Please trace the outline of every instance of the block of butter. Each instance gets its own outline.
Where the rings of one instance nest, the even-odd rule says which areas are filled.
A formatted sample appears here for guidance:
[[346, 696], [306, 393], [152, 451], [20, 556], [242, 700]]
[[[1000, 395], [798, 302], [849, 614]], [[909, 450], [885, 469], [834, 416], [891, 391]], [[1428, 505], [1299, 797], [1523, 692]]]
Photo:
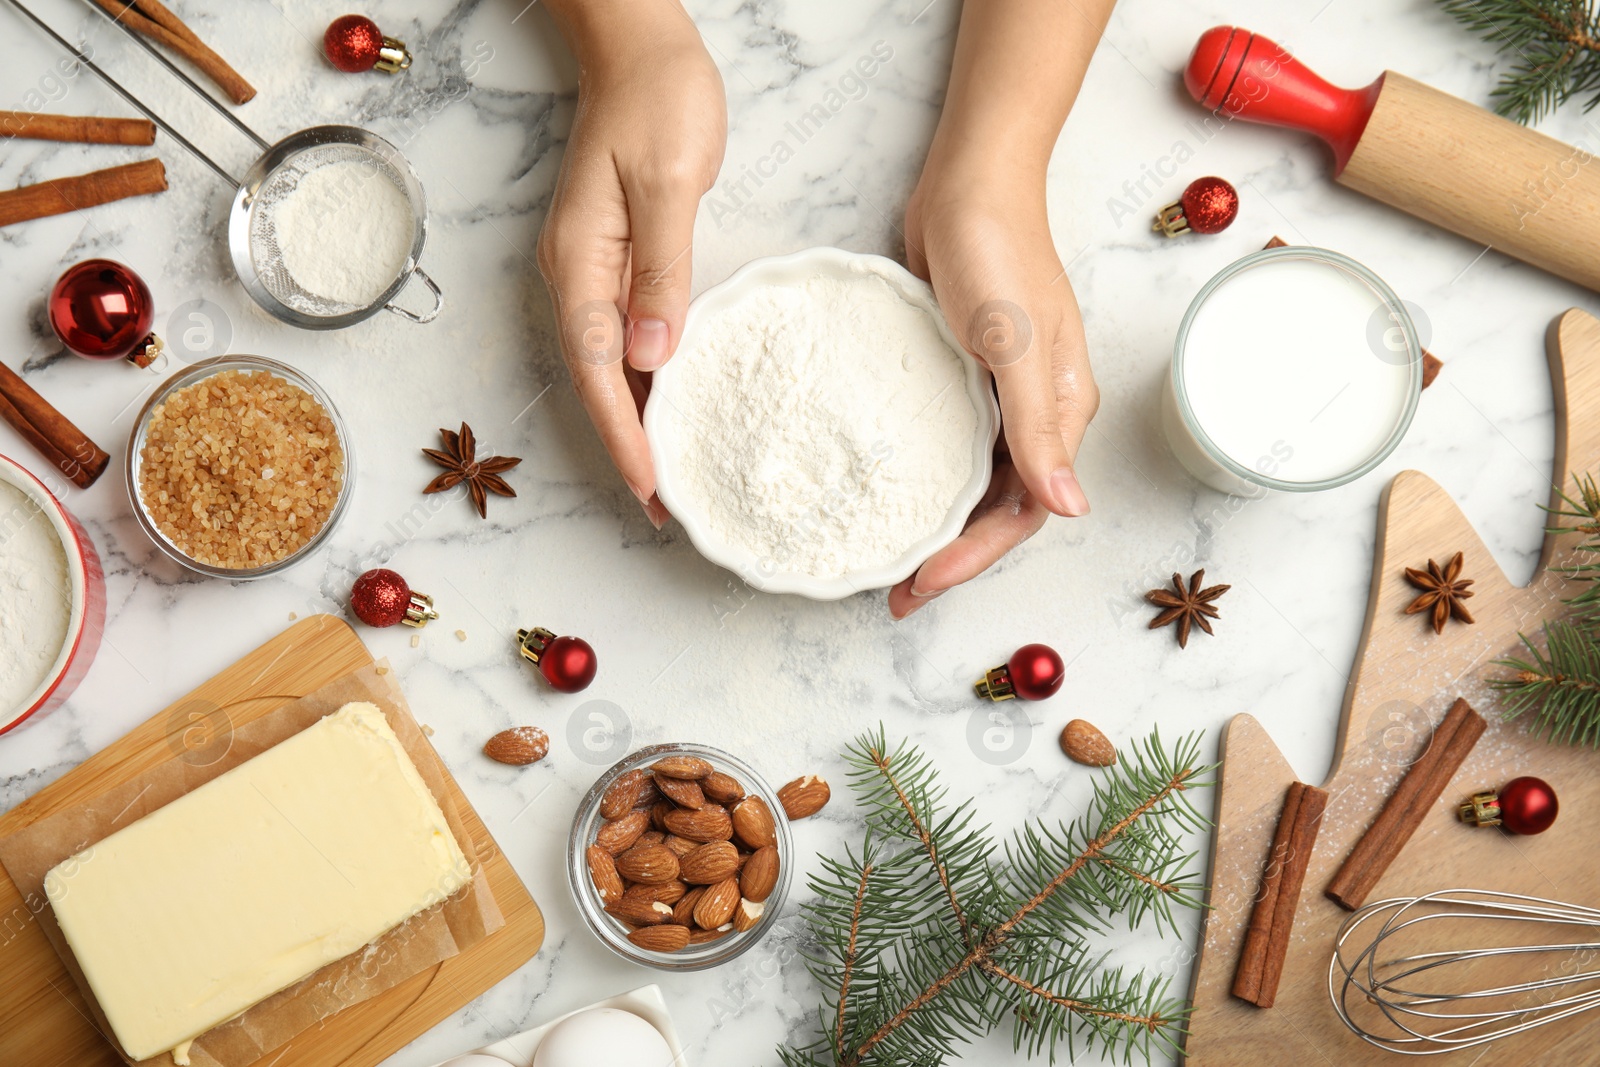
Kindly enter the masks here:
[[46, 874], [45, 889], [58, 923], [124, 1051], [139, 1060], [170, 1050], [181, 1064], [193, 1038], [371, 941], [455, 892], [472, 878], [469, 866], [438, 804], [379, 709], [370, 703], [352, 703], [62, 862]]

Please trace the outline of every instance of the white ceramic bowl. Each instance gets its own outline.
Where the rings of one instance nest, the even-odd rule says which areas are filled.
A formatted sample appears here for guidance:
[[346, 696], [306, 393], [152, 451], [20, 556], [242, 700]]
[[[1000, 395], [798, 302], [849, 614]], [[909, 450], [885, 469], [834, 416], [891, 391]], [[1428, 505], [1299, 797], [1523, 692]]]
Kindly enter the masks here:
[[[777, 569], [747, 549], [733, 545], [717, 535], [684, 488], [684, 474], [678, 465], [685, 451], [679, 438], [679, 424], [668, 415], [670, 406], [686, 407], [680, 370], [685, 362], [676, 357], [655, 373], [643, 421], [655, 465], [658, 496], [705, 558], [735, 573], [755, 589], [776, 593], [795, 593], [819, 600], [836, 600], [861, 591], [889, 587], [910, 576], [930, 556], [954, 540], [988, 487], [992, 473], [992, 453], [999, 429], [999, 414], [987, 369], [969, 355], [964, 355], [966, 385], [978, 419], [973, 445], [973, 473], [936, 531], [911, 546], [890, 565], [827, 578]], [[816, 247], [787, 255], [753, 260], [691, 302], [678, 352], [693, 348], [705, 320], [737, 303], [759, 286], [799, 284], [818, 276], [847, 277], [867, 272], [879, 276], [913, 306], [925, 311], [953, 351], [965, 353], [939, 308], [931, 287], [891, 260], [875, 255], [849, 252], [831, 247]]]

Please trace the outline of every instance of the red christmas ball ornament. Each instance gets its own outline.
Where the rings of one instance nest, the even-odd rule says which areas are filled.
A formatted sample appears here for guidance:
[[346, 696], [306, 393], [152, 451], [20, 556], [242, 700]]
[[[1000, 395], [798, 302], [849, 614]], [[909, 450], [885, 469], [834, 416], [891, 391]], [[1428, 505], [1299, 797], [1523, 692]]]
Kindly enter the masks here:
[[369, 625], [380, 628], [386, 628], [401, 623], [418, 628], [424, 627], [428, 621], [439, 617], [431, 596], [412, 590], [404, 578], [395, 571], [381, 568], [367, 571], [356, 580], [351, 591], [351, 606], [356, 616]]
[[394, 73], [411, 66], [412, 57], [403, 42], [383, 34], [375, 22], [363, 15], [349, 14], [336, 19], [328, 26], [324, 36], [324, 50], [330, 62], [341, 71], [356, 73], [376, 68], [387, 73]]
[[588, 687], [597, 675], [597, 659], [593, 648], [582, 639], [569, 636], [558, 636], [546, 629], [536, 627], [517, 631], [519, 654], [525, 659], [535, 664], [552, 688], [565, 693], [576, 693]]
[[1005, 664], [991, 669], [975, 686], [976, 695], [995, 701], [1017, 698], [1028, 700], [1043, 700], [1055, 694], [1063, 684], [1065, 667], [1060, 655], [1046, 644], [1032, 643], [1019, 648]]
[[77, 264], [65, 271], [54, 283], [47, 304], [51, 327], [65, 347], [86, 359], [111, 361], [125, 358], [141, 367], [148, 367], [160, 353], [163, 344], [151, 331], [155, 307], [149, 288], [139, 275], [123, 264], [104, 259], [90, 259]]
[[1186, 187], [1179, 200], [1163, 207], [1156, 217], [1153, 228], [1169, 237], [1175, 237], [1185, 233], [1215, 234], [1227, 228], [1236, 218], [1239, 207], [1239, 197], [1235, 188], [1221, 177], [1207, 176], [1196, 180]]
[[1511, 833], [1529, 835], [1542, 833], [1555, 823], [1559, 809], [1558, 799], [1552, 786], [1537, 777], [1525, 776], [1510, 780], [1498, 792], [1491, 790], [1475, 794], [1459, 808], [1460, 819], [1473, 825], [1483, 827], [1502, 826]]

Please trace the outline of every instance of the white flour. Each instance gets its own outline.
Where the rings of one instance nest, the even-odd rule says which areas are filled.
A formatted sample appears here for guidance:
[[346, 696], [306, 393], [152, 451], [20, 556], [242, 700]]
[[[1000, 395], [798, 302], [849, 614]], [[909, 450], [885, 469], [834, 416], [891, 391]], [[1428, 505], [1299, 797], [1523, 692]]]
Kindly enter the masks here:
[[966, 387], [963, 357], [943, 340], [933, 319], [872, 273], [843, 278], [818, 277], [796, 286], [764, 286], [703, 325], [693, 346], [678, 351], [673, 417], [682, 421], [684, 489], [718, 536], [755, 554], [764, 569], [826, 578], [890, 564], [941, 525], [972, 474], [977, 415]]
[[65, 554], [54, 526], [27, 496], [9, 483], [0, 482], [0, 651], [0, 721], [44, 682], [66, 639], [70, 618], [70, 587]]
[[398, 277], [412, 248], [414, 216], [404, 193], [376, 169], [357, 159], [330, 163], [304, 174], [292, 191], [272, 209], [272, 220], [286, 270], [302, 288], [332, 303], [364, 307], [376, 300]]

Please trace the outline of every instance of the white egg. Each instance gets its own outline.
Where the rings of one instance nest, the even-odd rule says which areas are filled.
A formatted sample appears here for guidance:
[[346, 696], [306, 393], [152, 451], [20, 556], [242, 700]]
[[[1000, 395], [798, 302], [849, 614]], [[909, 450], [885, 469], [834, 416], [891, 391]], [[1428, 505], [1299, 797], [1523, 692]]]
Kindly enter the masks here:
[[576, 1014], [553, 1027], [540, 1043], [535, 1054], [533, 1067], [672, 1067], [673, 1055], [665, 1039], [651, 1024], [630, 1012], [609, 1008], [597, 1008]]
[[481, 1053], [472, 1053], [449, 1061], [442, 1067], [509, 1067], [508, 1061], [495, 1056]]

